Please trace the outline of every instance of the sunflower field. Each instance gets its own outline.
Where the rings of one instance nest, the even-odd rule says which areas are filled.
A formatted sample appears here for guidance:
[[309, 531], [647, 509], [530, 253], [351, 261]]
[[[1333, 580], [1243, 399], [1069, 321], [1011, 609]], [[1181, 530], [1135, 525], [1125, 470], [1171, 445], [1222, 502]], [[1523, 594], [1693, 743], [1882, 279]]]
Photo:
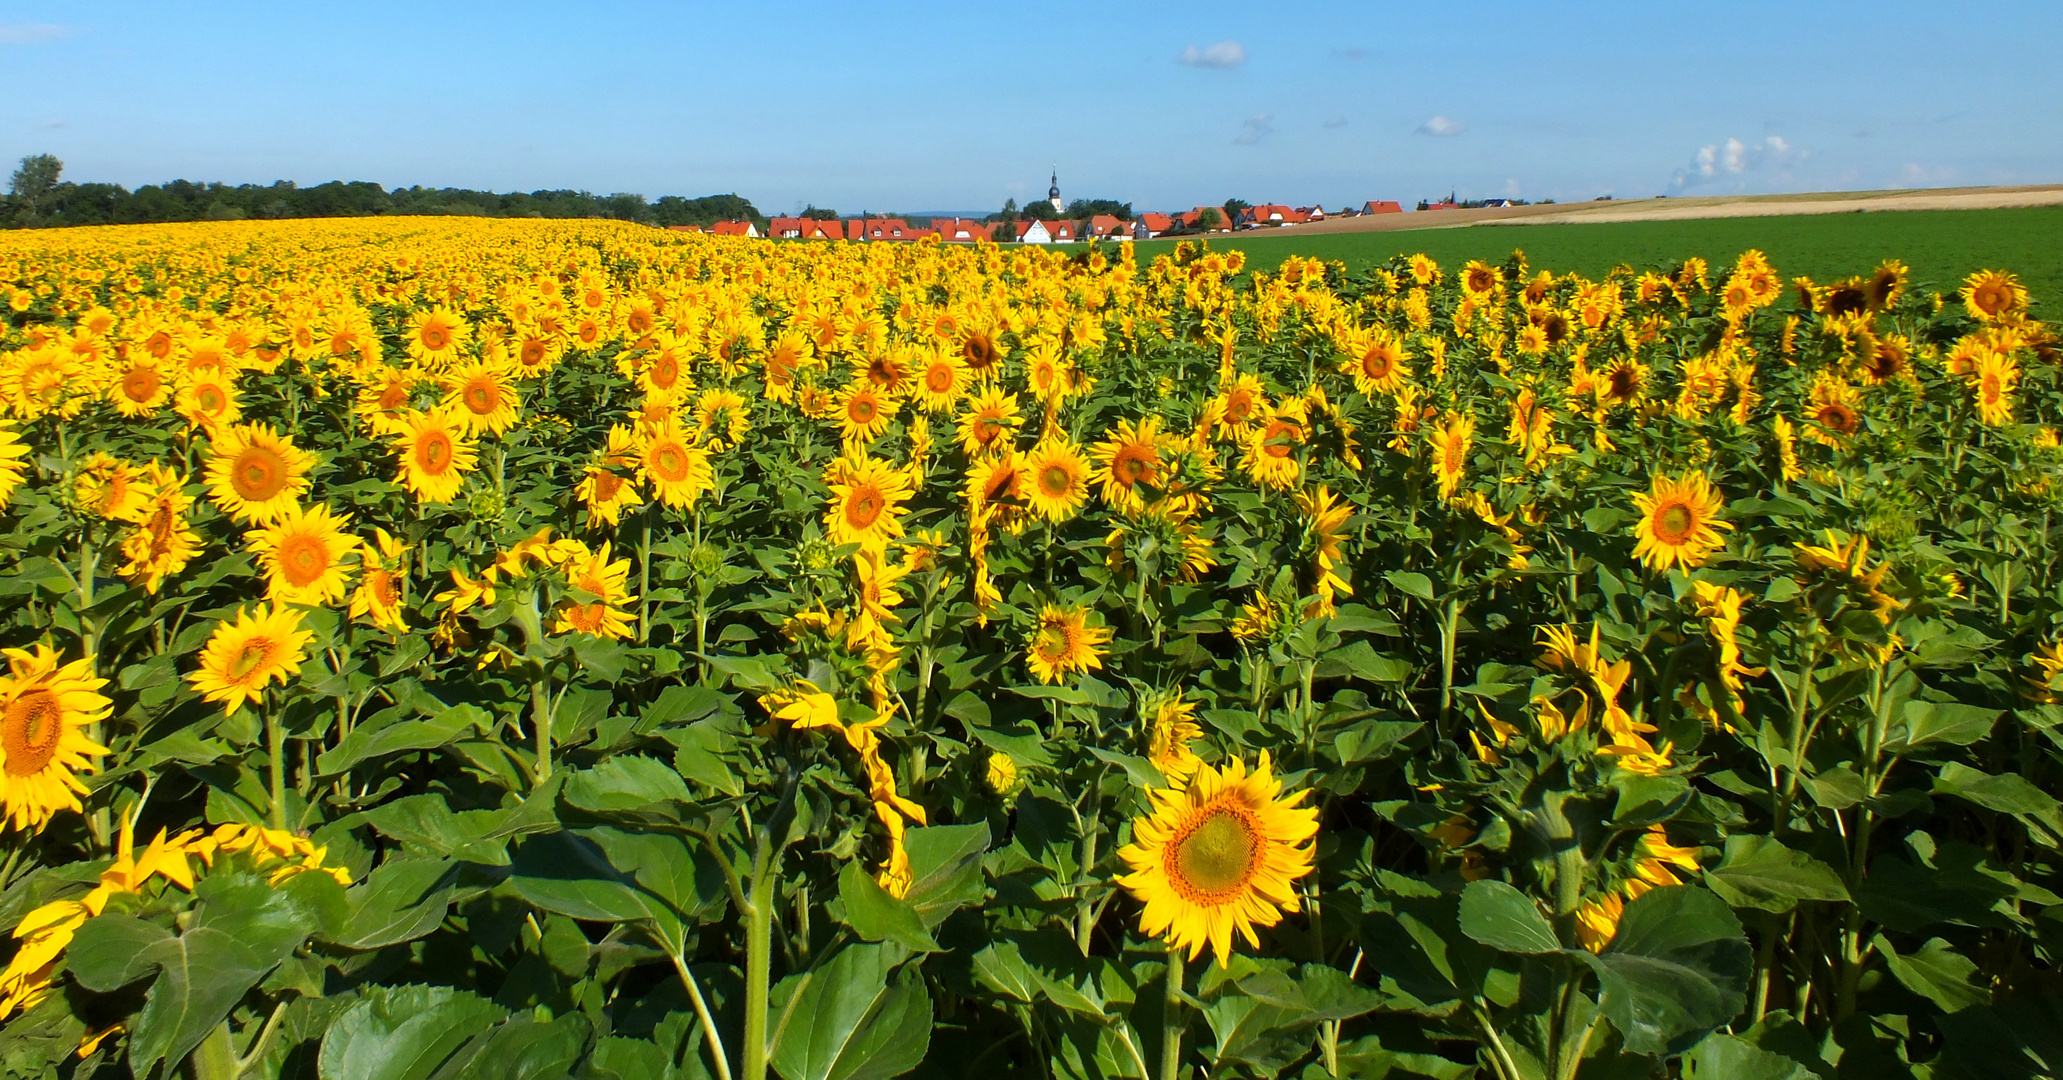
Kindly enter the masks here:
[[2042, 1076], [2063, 1072], [2063, 682], [2059, 345], [2010, 271], [1919, 283], [1895, 259], [1841, 281], [1786, 280], [1763, 256], [1616, 270], [1597, 281], [1527, 265], [1400, 259], [1362, 274], [1304, 258], [1270, 269], [1187, 244], [1142, 266], [1127, 245], [1079, 251], [761, 242], [594, 222], [383, 219], [14, 232], [0, 246], [0, 966], [0, 1077], [866, 1079], [912, 1077], [1572, 1079]]

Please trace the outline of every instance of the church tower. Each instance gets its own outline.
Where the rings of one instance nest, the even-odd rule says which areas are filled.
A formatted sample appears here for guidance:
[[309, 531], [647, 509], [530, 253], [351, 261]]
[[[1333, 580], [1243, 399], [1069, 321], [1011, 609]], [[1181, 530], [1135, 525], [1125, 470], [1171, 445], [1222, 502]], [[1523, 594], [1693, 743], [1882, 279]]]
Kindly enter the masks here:
[[1057, 168], [1053, 171], [1048, 198], [1055, 212], [1060, 213], [1064, 211], [1064, 206], [1057, 183]]

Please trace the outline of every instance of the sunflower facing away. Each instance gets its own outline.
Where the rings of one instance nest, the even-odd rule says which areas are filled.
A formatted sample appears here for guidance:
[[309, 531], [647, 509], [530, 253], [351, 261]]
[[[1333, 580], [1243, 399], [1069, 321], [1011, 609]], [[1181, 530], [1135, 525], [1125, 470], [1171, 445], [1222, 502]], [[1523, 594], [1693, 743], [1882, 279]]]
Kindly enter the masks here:
[[1679, 480], [1663, 475], [1654, 476], [1651, 491], [1632, 495], [1641, 515], [1634, 528], [1638, 539], [1633, 555], [1654, 570], [1662, 571], [1678, 565], [1687, 570], [1699, 565], [1723, 543], [1716, 530], [1733, 528], [1731, 524], [1716, 519], [1725, 502], [1701, 473], [1687, 473]]
[[1180, 693], [1164, 694], [1141, 710], [1147, 722], [1146, 755], [1167, 781], [1170, 788], [1182, 788], [1203, 764], [1190, 745], [1203, 734], [1195, 719], [1196, 703], [1185, 699]]
[[307, 509], [293, 508], [270, 527], [254, 531], [247, 539], [247, 546], [256, 556], [267, 576], [268, 598], [276, 602], [320, 606], [340, 602], [347, 590], [344, 559], [360, 546], [358, 540], [343, 530], [349, 526], [349, 518], [334, 516], [326, 506], [318, 505]]
[[1042, 610], [1036, 625], [1027, 641], [1026, 660], [1029, 670], [1042, 683], [1057, 683], [1068, 672], [1084, 672], [1102, 667], [1100, 646], [1109, 640], [1111, 632], [1108, 628], [1087, 625], [1088, 608], [1084, 606], [1065, 608], [1047, 604]]
[[233, 714], [246, 700], [257, 701], [270, 681], [285, 683], [290, 676], [297, 674], [314, 633], [303, 628], [300, 612], [276, 606], [266, 609], [239, 609], [235, 621], [220, 620], [201, 653], [199, 669], [189, 674], [188, 681], [206, 700], [223, 703], [225, 715]]
[[396, 449], [401, 459], [398, 478], [421, 502], [447, 503], [456, 497], [464, 483], [464, 475], [477, 467], [477, 453], [472, 442], [465, 437], [458, 421], [441, 409], [406, 419], [399, 427]]
[[1311, 872], [1318, 815], [1316, 809], [1298, 807], [1306, 792], [1284, 797], [1265, 750], [1251, 772], [1235, 757], [1221, 768], [1201, 764], [1185, 788], [1150, 791], [1151, 812], [1133, 822], [1133, 842], [1117, 853], [1132, 870], [1117, 881], [1145, 905], [1140, 917], [1141, 932], [1163, 938], [1171, 949], [1187, 949], [1192, 960], [1210, 946], [1221, 967], [1231, 959], [1235, 929], [1254, 948], [1260, 944], [1253, 928], [1278, 924], [1282, 912], [1301, 910], [1293, 882]]
[[44, 645], [33, 650], [5, 649], [10, 672], [0, 679], [0, 810], [18, 830], [38, 829], [60, 810], [82, 810], [77, 795], [86, 792], [74, 774], [94, 767], [89, 758], [109, 752], [89, 739], [82, 729], [110, 715], [111, 701], [99, 692], [107, 681], [94, 676], [91, 657], [60, 665], [60, 655]]
[[403, 613], [406, 578], [406, 548], [383, 528], [375, 528], [375, 542], [361, 548], [361, 582], [353, 596], [348, 613], [350, 617], [365, 619], [376, 626], [397, 633], [405, 632], [407, 628]]
[[241, 523], [269, 524], [283, 517], [311, 488], [307, 475], [315, 460], [314, 455], [296, 448], [291, 441], [263, 425], [240, 425], [221, 431], [205, 470], [211, 498], [224, 512]]

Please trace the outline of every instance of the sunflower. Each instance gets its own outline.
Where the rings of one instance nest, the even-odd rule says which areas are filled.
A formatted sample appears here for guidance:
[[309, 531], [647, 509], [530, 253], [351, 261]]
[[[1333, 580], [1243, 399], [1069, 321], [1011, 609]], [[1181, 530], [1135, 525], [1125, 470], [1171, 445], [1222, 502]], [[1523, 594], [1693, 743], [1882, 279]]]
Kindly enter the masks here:
[[863, 455], [856, 458], [842, 459], [834, 464], [828, 477], [833, 495], [825, 519], [825, 526], [830, 540], [835, 545], [858, 544], [863, 551], [882, 553], [890, 539], [902, 536], [905, 531], [898, 517], [902, 504], [913, 495], [907, 473], [886, 461]]
[[915, 370], [917, 366], [913, 352], [909, 346], [899, 344], [873, 352], [863, 360], [855, 356], [854, 363], [858, 375], [887, 395], [899, 398], [910, 390], [915, 381]]
[[998, 372], [1003, 355], [996, 331], [992, 328], [984, 326], [966, 326], [961, 333], [959, 355], [966, 368], [976, 380], [985, 382], [993, 380]]
[[1985, 424], [1996, 427], [2012, 421], [2013, 396], [2021, 373], [2018, 363], [2007, 354], [1997, 351], [1987, 351], [1977, 361], [1971, 380], [1974, 390], [1979, 417]]
[[1439, 493], [1442, 498], [1450, 498], [1458, 488], [1466, 472], [1476, 422], [1472, 417], [1450, 412], [1440, 427], [1430, 429], [1428, 436], [1432, 449], [1430, 465], [1439, 483]]
[[1288, 400], [1246, 438], [1240, 466], [1254, 482], [1265, 487], [1286, 490], [1295, 485], [1301, 474], [1301, 465], [1295, 451], [1309, 438], [1308, 411], [1303, 398]]
[[520, 410], [520, 396], [510, 381], [506, 370], [494, 364], [474, 363], [456, 369], [441, 381], [446, 390], [442, 403], [443, 409], [462, 423], [466, 435], [476, 437], [484, 432], [499, 435], [517, 422]]
[[981, 515], [983, 523], [1014, 532], [1021, 527], [1027, 514], [1028, 492], [1032, 482], [1025, 455], [1006, 449], [999, 454], [979, 458], [969, 467], [964, 489], [971, 513]]
[[1883, 311], [1892, 308], [1903, 295], [1910, 269], [1898, 259], [1889, 259], [1880, 265], [1863, 286], [1869, 308], [1873, 311]]
[[199, 669], [189, 674], [188, 681], [206, 700], [223, 703], [225, 715], [234, 714], [246, 700], [257, 701], [270, 681], [283, 683], [298, 672], [314, 632], [303, 628], [299, 611], [274, 605], [269, 609], [238, 609], [235, 622], [220, 620], [202, 651]]
[[670, 418], [645, 433], [640, 464], [641, 476], [651, 483], [654, 496], [671, 508], [691, 508], [703, 493], [714, 489], [715, 478], [707, 451], [690, 444], [674, 419]]
[[200, 538], [186, 520], [194, 501], [184, 493], [182, 480], [156, 461], [144, 465], [139, 484], [145, 495], [127, 520], [136, 528], [121, 541], [121, 552], [129, 561], [117, 571], [131, 582], [141, 584], [154, 595], [165, 578], [180, 571], [200, 550]]
[[1052, 522], [1059, 522], [1072, 516], [1087, 498], [1091, 468], [1078, 447], [1063, 437], [1054, 437], [1041, 442], [1023, 457], [1023, 467], [1032, 482], [1026, 494], [1031, 510]]
[[1869, 342], [1859, 367], [1863, 382], [1868, 385], [1878, 385], [1895, 380], [1912, 378], [1912, 342], [1900, 334], [1889, 334]]
[[1394, 394], [1412, 374], [1408, 365], [1410, 354], [1402, 339], [1385, 328], [1378, 327], [1349, 337], [1349, 358], [1341, 367], [1352, 376], [1356, 387], [1364, 396], [1372, 397], [1378, 393]]
[[225, 514], [242, 523], [271, 524], [292, 509], [310, 489], [308, 474], [316, 459], [313, 454], [296, 448], [290, 440], [264, 425], [239, 425], [220, 432], [205, 470], [211, 498]]
[[21, 441], [15, 427], [15, 422], [10, 420], [0, 420], [0, 506], [4, 506], [14, 491], [24, 480], [28, 466], [29, 447]]
[[693, 410], [696, 423], [696, 438], [714, 450], [720, 452], [740, 445], [750, 426], [750, 417], [744, 400], [741, 396], [726, 389], [714, 388], [702, 392], [697, 399]]
[[361, 549], [361, 582], [353, 595], [348, 613], [350, 617], [366, 619], [374, 625], [397, 634], [406, 632], [407, 628], [403, 613], [407, 576], [405, 547], [382, 528], [375, 528], [375, 542]]
[[1333, 601], [1336, 596], [1352, 596], [1352, 587], [1335, 572], [1346, 561], [1341, 543], [1345, 535], [1344, 527], [1354, 513], [1353, 506], [1330, 492], [1329, 487], [1321, 484], [1312, 494], [1296, 493], [1295, 501], [1304, 519], [1307, 546], [1313, 559], [1314, 587], [1317, 602], [1312, 613], [1329, 616], [1335, 613]]
[[257, 555], [259, 564], [267, 576], [268, 598], [278, 604], [330, 605], [342, 599], [347, 589], [343, 560], [360, 546], [357, 539], [342, 530], [349, 526], [349, 518], [333, 516], [326, 506], [318, 505], [305, 510], [294, 507], [270, 526], [252, 533], [247, 540], [247, 548]]
[[1312, 871], [1318, 811], [1297, 806], [1307, 792], [1284, 797], [1265, 750], [1250, 773], [1242, 759], [1232, 758], [1221, 768], [1201, 764], [1185, 788], [1150, 791], [1151, 812], [1133, 821], [1133, 841], [1117, 853], [1132, 871], [1116, 880], [1145, 905], [1139, 921], [1142, 932], [1165, 939], [1172, 949], [1186, 948], [1192, 961], [1210, 946], [1221, 968], [1230, 962], [1235, 929], [1253, 947], [1260, 945], [1254, 927], [1276, 925], [1283, 911], [1301, 910], [1294, 882]]
[[637, 599], [627, 592], [630, 559], [610, 561], [611, 545], [605, 540], [597, 551], [581, 549], [564, 569], [570, 587], [594, 598], [585, 602], [573, 601], [560, 608], [554, 633], [578, 632], [621, 641], [632, 636], [632, 627], [624, 608]]
[[413, 391], [419, 377], [417, 372], [378, 365], [360, 372], [361, 385], [353, 405], [353, 412], [367, 421], [368, 426], [375, 435], [391, 435], [401, 432], [408, 420], [419, 414], [413, 403]]
[[1656, 474], [1649, 492], [1635, 492], [1633, 498], [1641, 514], [1634, 528], [1638, 538], [1633, 556], [1657, 571], [1679, 566], [1687, 570], [1702, 564], [1712, 551], [1723, 545], [1716, 529], [1731, 529], [1733, 525], [1716, 519], [1725, 504], [1721, 495], [1711, 487], [1703, 474], [1691, 472], [1678, 479]]
[[80, 730], [109, 717], [113, 703], [99, 691], [108, 681], [94, 676], [92, 656], [60, 666], [60, 655], [45, 645], [31, 649], [6, 649], [9, 673], [0, 679], [0, 810], [18, 830], [37, 830], [60, 810], [81, 811], [77, 795], [87, 792], [74, 773], [94, 768], [91, 757], [109, 753]]
[[1162, 438], [1159, 416], [1149, 416], [1136, 425], [1129, 420], [1121, 420], [1105, 440], [1091, 446], [1090, 452], [1096, 464], [1092, 481], [1100, 483], [1102, 499], [1114, 509], [1130, 513], [1144, 509], [1145, 501], [1136, 486], [1143, 484], [1150, 488], [1162, 487], [1160, 448]]
[[586, 466], [584, 477], [575, 488], [575, 493], [587, 510], [587, 528], [619, 525], [624, 510], [642, 505], [644, 499], [641, 487], [635, 476], [641, 450], [634, 430], [625, 424], [610, 427], [599, 462]]
[[794, 331], [781, 333], [770, 345], [762, 360], [762, 375], [767, 399], [786, 403], [792, 399], [792, 390], [797, 370], [812, 357], [811, 347], [806, 337]]
[[162, 407], [171, 396], [171, 387], [163, 371], [155, 360], [146, 357], [132, 360], [116, 374], [108, 388], [108, 399], [121, 416], [132, 418], [149, 415]]
[[141, 472], [120, 459], [103, 451], [96, 451], [88, 456], [76, 471], [73, 484], [74, 504], [81, 511], [111, 521], [129, 519], [142, 505], [146, 495]]
[[1787, 418], [1779, 414], [1772, 418], [1772, 435], [1779, 453], [1780, 478], [1786, 483], [1802, 478], [1805, 473], [1799, 463], [1796, 451], [1795, 428]]
[[1966, 310], [1974, 318], [1984, 322], [1992, 322], [2024, 308], [2028, 300], [2028, 294], [2015, 275], [2007, 272], [1984, 270], [1969, 275], [1960, 291]]
[[859, 379], [852, 382], [837, 397], [836, 414], [839, 420], [841, 439], [848, 448], [863, 447], [884, 433], [898, 410], [895, 399], [869, 381]]
[[1254, 376], [1242, 373], [1229, 383], [1224, 385], [1216, 397], [1216, 421], [1214, 434], [1219, 438], [1242, 441], [1248, 432], [1270, 414], [1271, 409], [1262, 384]]
[[932, 413], [947, 413], [954, 409], [972, 381], [969, 370], [959, 356], [951, 353], [933, 352], [925, 361], [916, 379], [916, 397], [919, 404]]
[[694, 383], [688, 371], [689, 359], [687, 343], [670, 335], [662, 335], [639, 364], [637, 378], [639, 386], [646, 394], [673, 400], [693, 389]]
[[210, 431], [234, 423], [242, 416], [239, 397], [233, 383], [220, 374], [210, 372], [195, 375], [185, 380], [174, 402], [175, 411], [192, 427]]
[[1042, 608], [1036, 624], [1026, 643], [1026, 662], [1030, 673], [1042, 683], [1057, 683], [1069, 672], [1084, 672], [1102, 667], [1100, 646], [1109, 640], [1112, 631], [1105, 627], [1087, 625], [1088, 606], [1064, 607], [1047, 605]]
[[1184, 786], [1203, 764], [1190, 745], [1203, 734], [1195, 719], [1196, 704], [1179, 693], [1152, 696], [1142, 704], [1141, 715], [1146, 721], [1146, 756], [1166, 780], [1170, 788], [1178, 789]]
[[959, 415], [957, 429], [963, 451], [971, 459], [977, 459], [987, 454], [1010, 449], [1013, 436], [1022, 422], [1016, 395], [1007, 393], [997, 388], [989, 388], [979, 392], [970, 399], [967, 409]]
[[406, 347], [411, 358], [424, 365], [446, 365], [460, 357], [462, 348], [471, 337], [471, 326], [461, 314], [447, 309], [439, 308], [418, 313], [409, 320], [405, 334]]
[[1618, 893], [1608, 892], [1584, 901], [1577, 909], [1575, 931], [1579, 944], [1585, 949], [1594, 953], [1600, 953], [1616, 935], [1617, 928], [1624, 912], [1624, 902]]
[[1489, 300], [1501, 280], [1497, 269], [1479, 260], [1471, 260], [1465, 265], [1461, 277], [1462, 288], [1467, 296], [1478, 301]]
[[421, 502], [447, 503], [456, 497], [463, 485], [464, 475], [477, 468], [477, 453], [472, 442], [463, 435], [461, 423], [442, 409], [409, 418], [400, 425], [395, 444], [400, 463], [397, 477]]

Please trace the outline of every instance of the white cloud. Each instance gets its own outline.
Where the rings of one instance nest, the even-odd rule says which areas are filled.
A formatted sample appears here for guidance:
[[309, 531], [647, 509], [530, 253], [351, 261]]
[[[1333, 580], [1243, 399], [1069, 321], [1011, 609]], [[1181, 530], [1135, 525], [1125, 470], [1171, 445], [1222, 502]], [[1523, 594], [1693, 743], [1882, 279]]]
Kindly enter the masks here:
[[1235, 144], [1250, 145], [1260, 142], [1274, 131], [1272, 114], [1264, 112], [1251, 115], [1244, 123], [1240, 133], [1234, 140]]
[[52, 24], [0, 24], [0, 45], [17, 45], [38, 44], [69, 36], [71, 28]]
[[1348, 125], [1348, 119], [1342, 115], [1334, 115], [1327, 118], [1323, 123], [1323, 127], [1330, 129], [1335, 129], [1342, 128]]
[[1245, 63], [1248, 53], [1238, 41], [1226, 40], [1207, 47], [1188, 46], [1177, 56], [1177, 62], [1185, 66], [1220, 69], [1235, 68]]
[[1690, 166], [1676, 171], [1671, 186], [1679, 190], [1726, 177], [1762, 171], [1783, 172], [1793, 165], [1806, 159], [1808, 152], [1799, 149], [1780, 136], [1771, 134], [1758, 142], [1744, 142], [1736, 137], [1730, 137], [1723, 142], [1702, 146], [1694, 153]]
[[1449, 137], [1456, 136], [1467, 130], [1467, 125], [1463, 122], [1441, 115], [1436, 115], [1423, 123], [1416, 129], [1416, 133], [1437, 137]]

